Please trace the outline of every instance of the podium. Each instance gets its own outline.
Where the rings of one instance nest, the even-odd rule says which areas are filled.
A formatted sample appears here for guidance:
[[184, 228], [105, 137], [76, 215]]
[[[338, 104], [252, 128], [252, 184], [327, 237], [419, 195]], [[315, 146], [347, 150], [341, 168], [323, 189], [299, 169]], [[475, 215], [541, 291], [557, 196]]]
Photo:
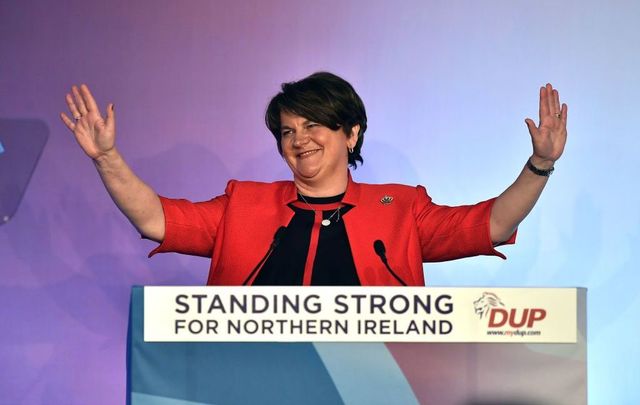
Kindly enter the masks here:
[[[447, 342], [447, 336], [439, 337], [437, 342], [271, 342], [145, 341], [145, 287], [132, 287], [127, 354], [127, 402], [134, 405], [223, 404], [448, 404], [458, 405], [521, 404], [587, 404], [586, 337], [586, 289], [564, 289], [573, 291], [575, 340], [568, 343], [521, 343], [518, 337], [506, 343]], [[537, 298], [536, 289], [518, 289], [518, 294], [526, 292]], [[455, 294], [461, 289], [447, 288]], [[205, 287], [214, 290], [229, 287]], [[394, 291], [409, 291], [395, 287]]]

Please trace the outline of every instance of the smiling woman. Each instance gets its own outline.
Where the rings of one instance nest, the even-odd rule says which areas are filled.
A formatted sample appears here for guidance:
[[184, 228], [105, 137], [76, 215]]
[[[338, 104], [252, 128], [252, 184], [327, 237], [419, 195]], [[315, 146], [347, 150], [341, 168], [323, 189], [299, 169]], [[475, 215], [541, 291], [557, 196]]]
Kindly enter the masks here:
[[350, 133], [345, 133], [341, 126], [336, 131], [302, 117], [285, 111], [280, 112], [281, 131], [280, 142], [280, 147], [282, 155], [292, 172], [296, 186], [301, 194], [316, 197], [323, 197], [334, 196], [345, 191], [347, 183], [347, 173], [348, 151], [353, 149], [357, 142], [358, 138], [359, 125], [353, 126]]
[[434, 204], [423, 186], [414, 187], [395, 184], [360, 184], [353, 181], [349, 169], [364, 161], [360, 154], [368, 121], [364, 105], [352, 86], [345, 80], [331, 73], [319, 72], [299, 81], [282, 84], [282, 90], [269, 103], [265, 116], [267, 126], [275, 138], [278, 150], [292, 172], [293, 181], [269, 183], [230, 181], [223, 195], [198, 203], [160, 197], [130, 170], [115, 147], [115, 113], [111, 103], [104, 120], [87, 86], [74, 87], [66, 99], [73, 120], [63, 113], [61, 117], [87, 155], [92, 158], [107, 189], [116, 204], [143, 236], [161, 243], [150, 253], [173, 252], [211, 257], [208, 284], [228, 285], [424, 285], [422, 262], [448, 260], [477, 255], [504, 256], [493, 248], [498, 245], [515, 242], [515, 229], [533, 207], [553, 170], [553, 164], [562, 154], [566, 139], [567, 105], [560, 105], [558, 92], [549, 83], [540, 89], [540, 125], [526, 118], [533, 145], [533, 153], [515, 182], [497, 198], [471, 205], [452, 207]]

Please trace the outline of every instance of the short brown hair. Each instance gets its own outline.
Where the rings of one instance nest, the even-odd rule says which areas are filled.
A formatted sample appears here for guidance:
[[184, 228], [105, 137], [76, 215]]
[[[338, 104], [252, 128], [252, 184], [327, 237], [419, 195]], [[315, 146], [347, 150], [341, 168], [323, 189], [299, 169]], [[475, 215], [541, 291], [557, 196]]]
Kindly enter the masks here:
[[353, 127], [359, 125], [358, 141], [353, 149], [353, 153], [348, 153], [348, 164], [356, 169], [358, 162], [363, 163], [361, 150], [367, 125], [366, 111], [363, 102], [350, 83], [336, 75], [328, 72], [317, 72], [301, 80], [282, 84], [282, 91], [272, 98], [265, 113], [265, 123], [276, 140], [279, 153], [282, 154], [281, 139], [281, 126], [280, 113], [284, 111], [300, 116], [335, 130], [342, 128], [346, 135], [350, 134]]

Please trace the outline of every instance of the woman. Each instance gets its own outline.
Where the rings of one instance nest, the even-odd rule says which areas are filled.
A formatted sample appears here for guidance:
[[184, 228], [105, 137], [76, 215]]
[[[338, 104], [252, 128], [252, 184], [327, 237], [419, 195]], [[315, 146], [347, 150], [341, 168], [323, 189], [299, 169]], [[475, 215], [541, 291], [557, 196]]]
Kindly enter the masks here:
[[540, 89], [540, 121], [538, 126], [530, 119], [525, 120], [532, 138], [533, 152], [516, 181], [497, 198], [470, 206], [451, 207], [434, 205], [422, 186], [412, 187], [394, 184], [378, 185], [360, 184], [352, 181], [348, 167], [363, 161], [360, 153], [367, 121], [363, 103], [351, 85], [334, 74], [319, 72], [299, 81], [283, 84], [282, 91], [271, 100], [264, 119], [276, 140], [278, 150], [291, 170], [294, 180], [266, 183], [230, 181], [224, 194], [209, 201], [197, 203], [160, 197], [131, 171], [115, 147], [115, 116], [112, 103], [108, 106], [105, 120], [87, 86], [73, 87], [66, 100], [74, 121], [62, 112], [61, 117], [84, 151], [93, 161], [112, 199], [142, 235], [161, 243], [151, 254], [170, 251], [212, 257], [208, 284], [229, 285], [424, 285], [422, 262], [441, 261], [482, 254], [504, 257], [493, 246], [514, 242], [516, 228], [533, 207], [553, 170], [554, 163], [562, 154], [566, 139], [567, 105], [560, 105], [558, 92], [549, 84]]

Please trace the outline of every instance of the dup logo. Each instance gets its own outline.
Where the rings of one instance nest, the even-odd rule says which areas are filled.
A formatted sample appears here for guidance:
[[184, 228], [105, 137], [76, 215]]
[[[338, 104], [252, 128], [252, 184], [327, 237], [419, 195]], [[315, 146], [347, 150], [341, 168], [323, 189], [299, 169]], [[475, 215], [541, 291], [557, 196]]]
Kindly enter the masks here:
[[535, 322], [541, 321], [546, 318], [546, 310], [539, 308], [525, 308], [521, 309], [513, 308], [508, 309], [496, 294], [489, 292], [484, 292], [481, 297], [474, 301], [474, 310], [480, 319], [488, 319], [488, 327], [493, 328], [498, 328], [507, 325], [513, 328], [532, 328]]

